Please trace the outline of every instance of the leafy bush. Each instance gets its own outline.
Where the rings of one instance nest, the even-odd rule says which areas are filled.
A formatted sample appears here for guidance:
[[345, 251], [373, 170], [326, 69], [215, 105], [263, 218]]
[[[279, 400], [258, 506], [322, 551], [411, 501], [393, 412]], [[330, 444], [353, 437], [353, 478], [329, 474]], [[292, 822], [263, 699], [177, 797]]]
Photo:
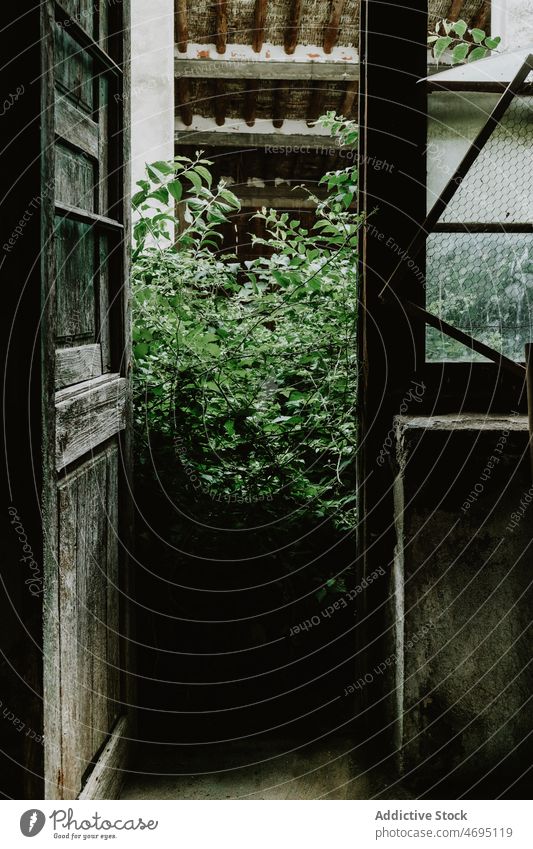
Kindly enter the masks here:
[[[316, 202], [316, 221], [308, 231], [290, 214], [264, 209], [256, 214], [265, 221], [266, 237], [254, 241], [264, 244], [266, 255], [241, 265], [234, 256], [220, 252], [221, 228], [239, 209], [239, 201], [222, 182], [214, 188], [208, 162], [198, 154], [195, 160], [177, 156], [173, 161], [152, 163], [133, 200], [139, 218], [134, 229], [133, 295], [134, 299], [135, 415], [139, 464], [145, 467], [162, 451], [176, 479], [179, 470], [188, 495], [215, 511], [217, 502], [260, 504], [278, 512], [282, 501], [284, 514], [328, 517], [343, 529], [354, 525], [355, 495], [354, 461], [356, 441], [356, 293], [357, 233], [362, 221], [352, 209], [358, 176], [354, 167], [326, 174], [321, 182], [327, 189], [327, 199]], [[357, 134], [354, 125], [331, 114], [324, 121], [341, 143], [355, 145]], [[186, 225], [182, 227], [168, 205], [180, 200]], [[170, 224], [177, 228], [172, 241]]]

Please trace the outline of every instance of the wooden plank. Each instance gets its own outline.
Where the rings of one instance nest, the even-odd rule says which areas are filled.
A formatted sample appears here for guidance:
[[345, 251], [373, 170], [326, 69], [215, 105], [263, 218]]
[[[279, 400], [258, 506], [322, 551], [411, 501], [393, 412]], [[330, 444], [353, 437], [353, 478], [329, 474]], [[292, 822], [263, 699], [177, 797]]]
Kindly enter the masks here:
[[254, 12], [254, 24], [252, 42], [253, 50], [257, 53], [259, 53], [263, 47], [266, 23], [267, 9], [268, 0], [256, 0]]
[[123, 230], [123, 225], [115, 219], [93, 213], [86, 210], [70, 206], [64, 203], [57, 202], [55, 206], [57, 216], [64, 220], [73, 220], [97, 226], [101, 228], [117, 231]]
[[175, 39], [178, 51], [184, 54], [187, 50], [189, 36], [188, 31], [187, 8], [186, 0], [176, 0], [175, 7]]
[[217, 51], [220, 55], [226, 53], [227, 37], [227, 28], [228, 24], [227, 15], [227, 0], [217, 0], [216, 5], [216, 35], [215, 42]]
[[338, 151], [338, 147], [330, 136], [319, 136], [309, 133], [282, 133], [265, 130], [262, 121], [254, 132], [239, 132], [215, 130], [209, 131], [199, 131], [192, 129], [185, 129], [177, 123], [175, 135], [175, 145], [180, 146], [194, 146], [204, 149], [208, 147], [231, 147], [240, 149], [257, 148], [266, 148], [269, 152], [284, 151], [288, 148], [301, 148], [303, 152]]
[[99, 147], [99, 126], [85, 113], [80, 110], [71, 102], [67, 98], [56, 93], [55, 106], [55, 134], [95, 159], [98, 159]]
[[60, 349], [56, 351], [56, 368], [55, 385], [58, 390], [102, 375], [102, 356], [100, 344], [91, 344], [82, 346]]
[[97, 761], [83, 789], [77, 797], [81, 800], [95, 800], [118, 799], [124, 778], [124, 771], [127, 758], [127, 751], [129, 731], [127, 717], [120, 717], [107, 743]]
[[225, 59], [192, 59], [184, 58], [176, 51], [175, 56], [175, 79], [254, 79], [259, 76], [265, 80], [302, 80], [351, 81], [359, 79], [359, 67], [357, 62], [340, 60], [316, 61], [287, 60], [281, 61], [274, 60], [268, 61], [260, 58], [243, 60]]
[[345, 4], [345, 0], [332, 0], [331, 5], [329, 19], [325, 28], [323, 45], [325, 54], [330, 54], [338, 39], [341, 18], [343, 10]]
[[60, 390], [56, 395], [56, 467], [58, 471], [82, 456], [92, 451], [104, 441], [116, 434], [125, 427], [125, 417], [128, 387], [126, 379], [116, 374], [101, 376], [76, 387]]
[[289, 55], [294, 53], [298, 40], [302, 10], [302, 4], [301, 0], [292, 0], [290, 5], [289, 18], [285, 33], [284, 41], [285, 51]]

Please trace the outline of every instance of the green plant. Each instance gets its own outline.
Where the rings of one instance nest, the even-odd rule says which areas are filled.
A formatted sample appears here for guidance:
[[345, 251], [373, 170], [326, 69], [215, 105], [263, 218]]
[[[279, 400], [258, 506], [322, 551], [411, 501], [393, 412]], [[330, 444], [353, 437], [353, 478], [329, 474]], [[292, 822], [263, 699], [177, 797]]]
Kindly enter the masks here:
[[[134, 229], [133, 293], [134, 297], [135, 414], [139, 464], [151, 463], [155, 446], [164, 446], [188, 492], [212, 515], [221, 501], [257, 504], [296, 520], [302, 511], [346, 528], [354, 525], [357, 361], [355, 344], [357, 233], [362, 220], [353, 210], [357, 173], [355, 167], [326, 174], [321, 182], [328, 189], [325, 201], [316, 199], [316, 222], [307, 230], [296, 217], [266, 209], [257, 213], [266, 227], [265, 237], [257, 240], [269, 255], [241, 265], [234, 256], [220, 253], [221, 226], [240, 206], [224, 184], [213, 187], [208, 161], [198, 156], [194, 161], [181, 156], [170, 163], [152, 163], [133, 201], [140, 218]], [[329, 115], [324, 121], [343, 142], [353, 144], [357, 134], [353, 124]], [[179, 225], [168, 205], [171, 198], [183, 204], [185, 223], [171, 244], [169, 224]]]
[[433, 58], [437, 61], [450, 52], [452, 65], [475, 61], [486, 57], [492, 51], [497, 49], [502, 39], [498, 36], [490, 36], [483, 30], [479, 28], [469, 28], [467, 23], [462, 19], [456, 22], [445, 19], [436, 22], [435, 30], [429, 33], [427, 41], [431, 46]]

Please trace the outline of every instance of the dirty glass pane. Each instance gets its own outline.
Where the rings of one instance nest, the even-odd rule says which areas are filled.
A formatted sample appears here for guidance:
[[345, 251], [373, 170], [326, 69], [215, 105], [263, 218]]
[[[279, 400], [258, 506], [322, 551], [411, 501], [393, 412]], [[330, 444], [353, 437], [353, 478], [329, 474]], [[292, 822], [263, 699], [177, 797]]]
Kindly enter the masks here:
[[[433, 313], [511, 358], [520, 361], [524, 360], [524, 343], [533, 340], [533, 234], [485, 234], [437, 233], [429, 236], [427, 244], [427, 309]], [[485, 360], [465, 347], [431, 328], [427, 328], [426, 357], [429, 361], [454, 360]]]

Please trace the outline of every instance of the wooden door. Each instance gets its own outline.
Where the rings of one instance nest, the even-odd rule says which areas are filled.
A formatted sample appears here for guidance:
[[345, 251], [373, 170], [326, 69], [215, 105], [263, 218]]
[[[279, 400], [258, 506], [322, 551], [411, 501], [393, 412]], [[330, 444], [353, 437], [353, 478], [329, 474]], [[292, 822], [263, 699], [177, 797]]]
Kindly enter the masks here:
[[128, 220], [128, 134], [124, 116], [128, 95], [128, 5], [125, 1], [95, 4], [87, 0], [42, 3], [43, 82], [42, 86], [43, 402], [44, 457], [43, 508], [45, 539], [44, 672], [45, 797], [50, 798], [107, 798], [116, 795], [127, 755], [128, 721], [128, 630], [126, 569], [129, 544], [129, 374], [130, 370], [128, 272], [129, 235]]

